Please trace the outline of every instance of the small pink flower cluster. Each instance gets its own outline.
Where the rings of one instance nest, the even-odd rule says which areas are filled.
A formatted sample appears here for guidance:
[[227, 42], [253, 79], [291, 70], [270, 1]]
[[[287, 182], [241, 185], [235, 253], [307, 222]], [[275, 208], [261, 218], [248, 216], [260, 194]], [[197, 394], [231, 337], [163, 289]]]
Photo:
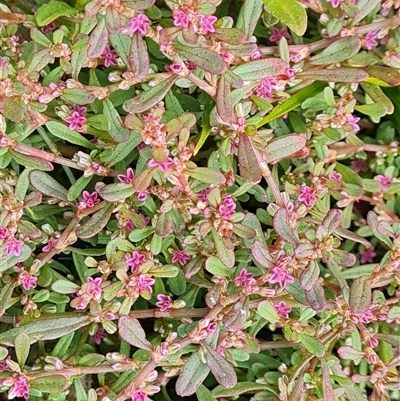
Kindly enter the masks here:
[[162, 294], [158, 294], [157, 297], [158, 302], [156, 304], [157, 307], [160, 308], [160, 311], [163, 312], [167, 311], [172, 305], [172, 300], [170, 296]]
[[171, 261], [173, 263], [177, 263], [177, 262], [182, 266], [186, 265], [186, 264], [191, 258], [189, 254], [183, 250], [179, 250], [174, 252]]
[[131, 18], [129, 28], [124, 29], [123, 28], [122, 33], [128, 34], [132, 34], [136, 32], [140, 32], [142, 35], [146, 35], [147, 29], [148, 27], [151, 23], [150, 19], [145, 15], [143, 14], [139, 14], [135, 17]]
[[203, 34], [211, 33], [215, 32], [214, 24], [217, 20], [217, 17], [210, 15], [205, 15], [200, 13], [194, 12], [187, 13], [181, 10], [177, 10], [179, 11], [175, 11], [173, 17], [175, 26], [181, 26], [184, 28], [188, 28], [190, 24], [196, 33]]
[[102, 297], [102, 290], [101, 285], [103, 281], [101, 277], [94, 278], [92, 277], [88, 277], [87, 282], [83, 284], [81, 288], [78, 292], [76, 298], [71, 301], [70, 306], [78, 310], [82, 310], [87, 307], [91, 300], [93, 300], [99, 303]]
[[95, 191], [92, 193], [87, 192], [89, 191], [83, 191], [82, 198], [84, 199], [80, 202], [79, 203], [79, 207], [82, 211], [83, 210], [87, 208], [92, 208], [97, 204], [101, 201], [100, 200], [98, 197], [98, 193]]
[[275, 90], [278, 84], [276, 79], [272, 77], [268, 77], [263, 79], [258, 87], [255, 92], [257, 96], [264, 99], [268, 101], [272, 100], [273, 93]]
[[131, 257], [126, 259], [126, 263], [130, 268], [132, 273], [136, 273], [137, 272], [139, 267], [146, 261], [146, 256], [143, 254], [137, 251], [133, 251], [131, 255]]
[[86, 122], [85, 112], [86, 113], [87, 112], [87, 108], [83, 106], [79, 106], [77, 105], [73, 107], [73, 108], [70, 116], [65, 119], [65, 120], [69, 125], [69, 129], [72, 130], [78, 130], [82, 129], [82, 128]]
[[236, 208], [236, 204], [231, 195], [225, 195], [222, 199], [223, 204], [220, 205], [218, 209], [220, 216], [228, 221], [235, 212]]

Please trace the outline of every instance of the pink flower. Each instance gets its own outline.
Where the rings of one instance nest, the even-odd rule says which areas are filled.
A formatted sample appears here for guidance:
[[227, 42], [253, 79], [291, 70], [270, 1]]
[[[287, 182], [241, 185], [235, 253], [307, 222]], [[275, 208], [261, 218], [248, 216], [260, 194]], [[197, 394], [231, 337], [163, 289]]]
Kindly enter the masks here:
[[169, 309], [172, 305], [172, 301], [170, 296], [162, 294], [158, 294], [160, 295], [157, 295], [158, 302], [156, 304], [157, 307], [159, 307], [161, 312], [164, 312]]
[[202, 34], [211, 33], [215, 32], [213, 25], [217, 20], [217, 17], [211, 15], [207, 15], [199, 14], [199, 18]]
[[273, 273], [269, 279], [269, 283], [273, 284], [278, 282], [282, 290], [283, 289], [287, 286], [286, 285], [294, 282], [294, 278], [288, 274], [288, 272], [284, 269], [278, 267], [274, 267], [273, 269]]
[[360, 130], [360, 126], [357, 124], [360, 120], [360, 118], [358, 117], [354, 117], [353, 115], [349, 114], [348, 116], [347, 114], [347, 119], [346, 124], [351, 130], [352, 131], [356, 132]]
[[341, 4], [341, 3], [345, 1], [346, 0], [327, 0], [327, 2], [330, 2], [333, 8], [338, 8]]
[[269, 39], [272, 42], [279, 42], [281, 38], [286, 37], [287, 39], [288, 35], [287, 30], [286, 28], [278, 29], [280, 28], [273, 28], [272, 34], [271, 35]]
[[19, 257], [21, 254], [22, 247], [24, 244], [24, 242], [16, 239], [17, 238], [10, 238], [6, 243], [5, 248], [5, 252], [6, 256], [14, 256]]
[[375, 258], [377, 254], [374, 252], [373, 248], [371, 248], [361, 251], [360, 252], [360, 262], [363, 264], [369, 262], [369, 263], [373, 263], [373, 259]]
[[140, 291], [148, 291], [151, 295], [152, 291], [152, 287], [150, 286], [154, 285], [155, 281], [155, 279], [145, 276], [147, 275], [141, 274], [139, 277], [138, 283], [138, 287]]
[[101, 295], [102, 289], [101, 290], [102, 278], [100, 277], [95, 278], [91, 277], [87, 277], [88, 288], [86, 292], [86, 293], [93, 296], [94, 299], [99, 300]]
[[157, 162], [154, 158], [150, 159], [148, 163], [149, 167], [156, 167], [160, 168], [161, 171], [165, 172], [168, 168], [169, 166], [173, 164], [173, 162], [172, 158], [168, 157], [169, 153], [169, 150], [165, 149], [164, 152], [164, 153], [167, 158], [162, 162]]
[[273, 78], [269, 77], [270, 78], [264, 78], [261, 82], [260, 86], [256, 89], [256, 94], [258, 97], [266, 99], [267, 101], [271, 101], [272, 99], [273, 92], [275, 89], [277, 85], [277, 81]]
[[131, 255], [131, 257], [126, 260], [126, 264], [131, 268], [131, 272], [133, 273], [137, 271], [139, 266], [143, 264], [144, 263], [146, 258], [145, 255], [142, 254], [136, 251], [133, 251]]
[[43, 252], [49, 252], [53, 249], [55, 245], [58, 241], [56, 238], [50, 238], [47, 243], [42, 249]]
[[45, 33], [50, 32], [54, 30], [56, 26], [55, 26], [54, 22], [52, 22], [46, 25], [41, 28], [42, 33]]
[[148, 195], [146, 192], [140, 192], [139, 194], [138, 192], [137, 199], [142, 202], [143, 202], [147, 199]]
[[244, 287], [248, 287], [253, 285], [256, 283], [256, 279], [255, 279], [253, 274], [252, 273], [248, 273], [247, 269], [243, 268], [240, 272], [239, 276], [235, 277], [234, 282], [236, 285]]
[[9, 231], [6, 227], [2, 226], [0, 226], [0, 239], [4, 239], [9, 235]]
[[123, 183], [132, 184], [134, 179], [134, 172], [132, 168], [128, 168], [126, 172], [126, 175], [120, 174], [117, 177], [119, 181]]
[[382, 175], [378, 175], [373, 178], [381, 184], [381, 190], [383, 191], [387, 191], [389, 187], [389, 186], [392, 182], [392, 177], [388, 175], [384, 176]]
[[75, 105], [72, 109], [72, 111], [76, 112], [82, 116], [84, 116], [87, 111], [87, 108], [84, 106]]
[[85, 117], [81, 115], [77, 112], [76, 111], [72, 111], [71, 115], [68, 117], [67, 117], [65, 121], [69, 124], [69, 129], [72, 130], [78, 130], [82, 128], [86, 122], [86, 117]]
[[350, 162], [353, 167], [355, 172], [357, 173], [365, 171], [367, 169], [367, 165], [365, 161], [361, 160], [355, 160]]
[[197, 69], [198, 67], [194, 62], [190, 61], [186, 61], [186, 63], [185, 63], [187, 68], [188, 68], [189, 71], [193, 71]]
[[8, 395], [9, 395], [9, 399], [11, 399], [17, 397], [21, 397], [27, 399], [29, 398], [29, 390], [28, 381], [26, 377], [24, 376], [20, 376], [17, 381], [15, 381], [13, 386], [11, 390]]
[[301, 192], [299, 196], [298, 195], [298, 200], [302, 202], [308, 207], [312, 207], [316, 201], [316, 199], [317, 199], [315, 190], [307, 186], [304, 186], [300, 187]]
[[102, 56], [104, 59], [104, 66], [106, 67], [115, 66], [118, 64], [117, 59], [118, 54], [117, 53], [115, 50], [111, 50], [111, 48], [108, 44], [103, 52]]
[[172, 258], [172, 263], [176, 263], [177, 262], [183, 266], [187, 263], [187, 261], [191, 259], [191, 258], [185, 251], [181, 250], [174, 252]]
[[366, 311], [357, 315], [358, 318], [361, 323], [371, 323], [369, 322], [373, 319], [373, 315], [371, 311], [370, 310], [366, 310]]
[[334, 171], [332, 172], [328, 175], [328, 178], [331, 180], [342, 182], [342, 178], [341, 174], [335, 171]]
[[100, 345], [103, 339], [107, 337], [103, 328], [98, 328], [98, 329], [94, 335], [92, 337], [94, 341], [97, 345]]
[[147, 395], [144, 391], [140, 390], [136, 390], [131, 394], [132, 401], [145, 401], [147, 399]]
[[292, 308], [285, 303], [287, 302], [282, 301], [275, 305], [274, 304], [274, 308], [278, 315], [279, 316], [285, 318], [287, 318], [289, 313], [291, 312]]
[[84, 200], [79, 203], [79, 207], [82, 209], [89, 208], [95, 207], [94, 206], [100, 202], [100, 200], [96, 191], [94, 191], [91, 195], [88, 191], [84, 191], [82, 195], [83, 199]]
[[24, 289], [28, 291], [29, 290], [36, 287], [37, 283], [37, 277], [36, 277], [25, 272], [21, 274], [20, 274], [19, 278]]
[[190, 23], [189, 17], [187, 14], [180, 10], [175, 14], [173, 18], [174, 20], [174, 25], [177, 26], [181, 26], [185, 28], [187, 28], [189, 25], [189, 21]]
[[121, 31], [124, 33], [134, 33], [138, 31], [143, 35], [145, 35], [147, 30], [147, 28], [150, 24], [151, 22], [147, 16], [143, 14], [138, 14], [138, 15], [130, 20], [130, 27]]
[[378, 44], [377, 40], [376, 40], [378, 35], [377, 34], [376, 32], [371, 31], [369, 32], [368, 32], [365, 38], [365, 46], [367, 50], [371, 50], [372, 48], [377, 46]]

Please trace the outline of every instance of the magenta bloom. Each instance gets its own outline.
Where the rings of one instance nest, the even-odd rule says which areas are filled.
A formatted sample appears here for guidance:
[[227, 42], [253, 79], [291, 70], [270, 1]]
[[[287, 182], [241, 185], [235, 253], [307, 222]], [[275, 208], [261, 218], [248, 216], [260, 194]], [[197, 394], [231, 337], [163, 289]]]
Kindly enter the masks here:
[[118, 54], [117, 53], [114, 49], [113, 51], [109, 45], [107, 45], [102, 55], [102, 56], [104, 59], [104, 66], [106, 67], [115, 66], [118, 64], [117, 59]]
[[377, 254], [374, 252], [373, 248], [371, 248], [361, 251], [360, 252], [360, 261], [362, 264], [367, 263], [373, 263], [373, 261]]
[[138, 14], [138, 15], [130, 20], [130, 27], [121, 31], [124, 33], [134, 33], [138, 31], [143, 35], [145, 35], [147, 30], [147, 28], [150, 24], [151, 22], [147, 16], [143, 14]]
[[352, 115], [348, 115], [347, 118], [346, 125], [350, 127], [352, 132], [353, 131], [356, 132], [360, 130], [360, 126], [357, 124], [360, 120], [360, 118], [359, 117], [355, 117]]
[[128, 168], [126, 172], [126, 175], [120, 174], [116, 177], [118, 178], [120, 182], [130, 184], [132, 184], [134, 179], [134, 172], [132, 168]]
[[150, 159], [148, 163], [149, 167], [156, 167], [160, 168], [161, 171], [165, 172], [168, 168], [169, 166], [173, 164], [173, 162], [172, 158], [168, 157], [169, 153], [169, 150], [165, 149], [164, 152], [165, 156], [167, 156], [167, 158], [165, 161], [161, 162], [157, 162], [154, 158]]
[[287, 302], [282, 301], [275, 305], [274, 304], [274, 308], [278, 315], [279, 316], [285, 318], [287, 318], [289, 313], [291, 312], [292, 308], [285, 303]]
[[238, 276], [234, 279], [234, 283], [239, 286], [246, 287], [252, 286], [253, 285], [256, 283], [256, 279], [255, 279], [253, 274], [248, 272], [244, 267], [240, 272], [239, 276]]
[[41, 30], [42, 33], [45, 33], [53, 31], [56, 27], [54, 23], [55, 22], [52, 22], [42, 27]]
[[341, 3], [345, 1], [346, 0], [327, 0], [327, 2], [330, 2], [333, 8], [338, 8], [341, 4]]
[[50, 238], [47, 243], [42, 249], [43, 252], [49, 252], [53, 249], [55, 245], [58, 241], [56, 238]]
[[17, 238], [11, 238], [6, 242], [5, 247], [5, 252], [6, 256], [14, 256], [19, 257], [21, 254], [22, 247], [24, 244], [24, 242], [16, 239]]
[[294, 282], [294, 278], [291, 276], [289, 274], [286, 270], [278, 267], [274, 267], [273, 269], [273, 273], [269, 279], [269, 283], [273, 284], [278, 282], [282, 290], [283, 289], [285, 288], [287, 284], [290, 284]]
[[94, 191], [91, 195], [88, 191], [84, 191], [82, 195], [83, 199], [83, 201], [79, 203], [80, 209], [91, 208], [93, 207], [100, 202], [100, 200], [96, 191]]
[[68, 117], [67, 117], [65, 121], [69, 124], [69, 129], [72, 130], [78, 130], [82, 128], [86, 122], [86, 117], [82, 116], [82, 115], [75, 111], [72, 111], [71, 115]]
[[187, 28], [189, 25], [190, 20], [188, 15], [182, 11], [179, 11], [179, 12], [175, 14], [173, 18], [175, 27], [176, 26], [183, 26], [181, 27]]
[[37, 283], [37, 277], [34, 276], [26, 273], [22, 273], [19, 277], [22, 285], [24, 289], [28, 291], [29, 290], [36, 287]]
[[273, 29], [272, 33], [269, 39], [272, 42], [279, 42], [281, 38], [286, 37], [287, 37], [287, 29], [285, 28], [280, 29], [278, 28], [273, 28]]
[[0, 239], [4, 239], [9, 235], [9, 231], [6, 227], [2, 226], [0, 226]]
[[99, 328], [96, 332], [92, 337], [94, 341], [97, 345], [100, 345], [102, 341], [102, 339], [106, 338], [105, 330], [103, 328]]
[[299, 196], [298, 195], [298, 200], [302, 202], [308, 207], [312, 207], [316, 201], [317, 199], [316, 193], [315, 190], [307, 186], [304, 186], [300, 187], [301, 192]]
[[102, 289], [101, 291], [102, 278], [100, 277], [95, 278], [91, 277], [88, 277], [87, 279], [88, 287], [87, 294], [92, 295], [93, 295], [96, 300], [99, 300], [101, 295]]
[[26, 377], [24, 376], [20, 376], [17, 381], [16, 380], [9, 394], [9, 399], [16, 398], [14, 397], [19, 397], [27, 399], [29, 398], [29, 390], [28, 381]]
[[142, 254], [136, 251], [133, 251], [131, 255], [131, 257], [126, 260], [126, 264], [131, 268], [131, 272], [133, 273], [137, 271], [139, 266], [143, 264], [145, 261], [145, 255]]
[[392, 182], [392, 177], [388, 175], [384, 176], [382, 175], [378, 175], [373, 178], [381, 184], [381, 190], [383, 191], [387, 191], [389, 187], [389, 186]]
[[373, 314], [372, 313], [369, 309], [364, 312], [357, 315], [358, 318], [361, 323], [370, 323], [373, 318]]
[[147, 395], [144, 391], [140, 390], [136, 390], [131, 394], [132, 401], [145, 401], [147, 399]]
[[172, 305], [172, 301], [170, 296], [162, 294], [158, 294], [160, 295], [157, 295], [158, 302], [156, 304], [157, 307], [159, 307], [161, 312], [164, 312], [169, 309]]
[[365, 46], [367, 50], [370, 50], [378, 45], [377, 36], [378, 36], [376, 32], [371, 31], [370, 33], [369, 31], [365, 37]]
[[332, 180], [340, 182], [342, 182], [342, 175], [339, 173], [335, 171], [331, 172], [328, 176], [328, 177], [331, 181]]
[[367, 165], [365, 161], [361, 160], [355, 160], [350, 162], [353, 167], [355, 172], [357, 173], [365, 171], [367, 169]]
[[206, 34], [207, 33], [211, 33], [215, 32], [215, 30], [213, 24], [217, 21], [217, 17], [211, 15], [207, 15], [199, 14], [199, 19], [202, 32], [202, 33]]
[[270, 78], [265, 78], [261, 81], [260, 85], [256, 90], [256, 94], [258, 97], [266, 99], [267, 101], [271, 101], [273, 93], [277, 85], [277, 81], [273, 78], [269, 77]]
[[172, 258], [172, 263], [176, 263], [177, 262], [183, 266], [187, 263], [187, 261], [191, 259], [190, 255], [188, 255], [184, 250], [174, 251]]
[[155, 279], [145, 276], [147, 275], [141, 274], [139, 277], [138, 284], [139, 290], [142, 291], [147, 291], [150, 293], [152, 293], [152, 285], [154, 285], [155, 281]]

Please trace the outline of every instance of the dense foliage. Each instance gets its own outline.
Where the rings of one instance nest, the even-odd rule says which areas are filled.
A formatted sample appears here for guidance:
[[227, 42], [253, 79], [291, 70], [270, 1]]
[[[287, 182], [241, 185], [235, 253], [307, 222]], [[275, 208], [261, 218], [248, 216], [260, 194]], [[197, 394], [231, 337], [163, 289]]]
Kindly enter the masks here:
[[8, 399], [98, 401], [250, 400], [254, 401], [349, 400], [400, 400], [399, 357], [400, 333], [400, 145], [400, 21], [398, 0], [75, 0], [63, 1], [25, 0], [0, 3], [0, 393]]

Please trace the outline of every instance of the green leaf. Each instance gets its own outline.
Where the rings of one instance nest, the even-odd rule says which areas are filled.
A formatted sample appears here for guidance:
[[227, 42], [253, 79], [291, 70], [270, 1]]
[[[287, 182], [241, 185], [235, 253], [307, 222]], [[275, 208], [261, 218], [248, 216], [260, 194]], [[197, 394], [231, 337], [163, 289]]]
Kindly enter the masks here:
[[258, 80], [269, 77], [273, 77], [282, 74], [286, 71], [287, 65], [284, 61], [276, 58], [267, 58], [269, 59], [264, 59], [253, 61], [248, 62], [236, 67], [233, 71], [236, 75], [240, 77], [243, 81], [247, 81]]
[[29, 355], [30, 347], [30, 343], [29, 336], [26, 334], [22, 332], [17, 335], [15, 339], [15, 350], [19, 366], [23, 368]]
[[108, 131], [110, 135], [115, 142], [120, 143], [128, 141], [129, 137], [129, 131], [124, 126], [121, 118], [119, 114], [112, 103], [109, 99], [105, 99], [103, 105], [103, 113], [110, 123], [110, 130]]
[[39, 340], [51, 340], [56, 339], [75, 331], [91, 323], [90, 316], [86, 314], [74, 313], [76, 312], [69, 313], [65, 312], [60, 315], [56, 314], [50, 316], [44, 314], [37, 320], [21, 326], [11, 329], [0, 334], [0, 344], [11, 346], [13, 346], [17, 335], [21, 333], [26, 333], [29, 337], [31, 345]]
[[0, 273], [5, 271], [15, 266], [18, 262], [23, 262], [28, 259], [31, 255], [32, 254], [32, 250], [28, 245], [24, 244], [22, 247], [20, 256], [10, 256], [6, 258], [3, 258], [5, 257], [0, 258]]
[[256, 393], [271, 390], [271, 386], [264, 384], [252, 382], [248, 382], [244, 381], [245, 382], [240, 382], [236, 384], [233, 388], [227, 389], [221, 386], [218, 386], [212, 390], [212, 396], [215, 398], [226, 397], [230, 398], [231, 397], [236, 397], [242, 394], [249, 393]]
[[145, 78], [149, 70], [150, 64], [149, 56], [147, 50], [145, 43], [140, 32], [135, 32], [132, 37], [132, 41], [129, 54], [129, 65], [134, 72], [134, 78], [141, 79]]
[[72, 184], [68, 191], [68, 192], [67, 196], [69, 201], [74, 201], [81, 195], [83, 191], [90, 182], [92, 180], [93, 176], [87, 177], [82, 176], [73, 184]]
[[280, 322], [280, 318], [271, 302], [267, 301], [262, 301], [259, 305], [257, 309], [258, 314], [269, 322], [274, 323]]
[[89, 41], [87, 52], [87, 56], [94, 59], [101, 57], [101, 56], [106, 48], [108, 41], [108, 31], [107, 31], [104, 18], [102, 18], [97, 25], [93, 31], [90, 36]]
[[176, 52], [183, 57], [195, 63], [199, 68], [203, 69], [211, 74], [217, 75], [221, 74], [225, 71], [226, 67], [225, 63], [220, 55], [213, 51], [206, 48], [195, 46], [190, 46], [186, 44], [178, 43], [174, 43], [173, 47]]
[[193, 178], [205, 183], [219, 185], [223, 185], [226, 181], [226, 179], [222, 173], [218, 171], [209, 168], [203, 167], [198, 167], [192, 170], [185, 170], [186, 174], [187, 174]]
[[1, 347], [0, 348], [0, 359], [1, 361], [5, 359], [7, 357], [8, 353], [8, 352], [7, 348]]
[[245, 40], [245, 34], [242, 29], [232, 28], [216, 28], [214, 34], [213, 32], [213, 37], [222, 42], [233, 45], [237, 45], [243, 43]]
[[[374, 78], [386, 85], [379, 84], [379, 86], [390, 86], [392, 87], [400, 85], [400, 71], [397, 70], [391, 67], [382, 66], [376, 65], [371, 65], [365, 69], [370, 76], [370, 78]], [[373, 83], [375, 82], [370, 82]]]
[[217, 90], [216, 97], [216, 107], [217, 115], [224, 123], [229, 124], [234, 120], [234, 114], [231, 95], [231, 86], [227, 79], [225, 78], [225, 74], [223, 74], [220, 79]]
[[60, 184], [56, 180], [46, 173], [38, 170], [32, 170], [29, 175], [30, 181], [32, 186], [43, 194], [52, 197], [56, 198], [61, 200], [68, 201], [67, 197], [68, 191]]
[[347, 83], [360, 82], [366, 79], [368, 75], [365, 71], [361, 69], [351, 68], [331, 68], [333, 69], [315, 70], [309, 70], [297, 73], [296, 74], [296, 78], [300, 78], [306, 80], [312, 80], [328, 82], [345, 82]]
[[38, 157], [25, 155], [19, 153], [15, 151], [11, 149], [10, 148], [9, 153], [17, 163], [31, 169], [34, 169], [44, 171], [53, 171], [54, 169], [53, 165], [48, 161]]
[[99, 210], [91, 216], [89, 220], [82, 224], [76, 231], [76, 235], [80, 238], [84, 238], [84, 239], [93, 237], [101, 231], [107, 224], [111, 216], [113, 210], [115, 206], [112, 204], [106, 204], [103, 208]]
[[265, 151], [265, 161], [268, 163], [275, 163], [284, 159], [303, 149], [306, 144], [306, 139], [305, 135], [285, 135], [287, 136], [282, 136], [272, 141], [266, 146]]
[[294, 0], [263, 0], [265, 5], [270, 13], [286, 25], [294, 32], [299, 36], [303, 36], [306, 31], [307, 27], [307, 15], [306, 10], [302, 7], [298, 1]]
[[242, 6], [237, 20], [236, 27], [243, 30], [246, 35], [246, 39], [249, 41], [253, 35], [254, 30], [262, 13], [263, 9], [263, 0], [246, 0]]
[[222, 263], [220, 259], [214, 256], [210, 256], [212, 257], [207, 258], [206, 265], [206, 270], [212, 274], [221, 277], [226, 278], [231, 276], [230, 272], [223, 263]]
[[361, 82], [361, 86], [368, 95], [374, 102], [382, 105], [386, 108], [387, 112], [388, 115], [393, 114], [394, 110], [394, 106], [391, 100], [388, 98], [380, 87], [371, 83], [365, 82]]
[[368, 276], [362, 276], [355, 279], [352, 284], [350, 289], [349, 304], [351, 311], [357, 314], [360, 314], [366, 311], [369, 307], [371, 303], [372, 296], [371, 289], [371, 282]]
[[204, 109], [202, 115], [202, 130], [200, 138], [195, 148], [194, 154], [195, 156], [202, 147], [206, 141], [211, 132], [210, 117], [211, 110], [212, 110], [214, 106], [214, 102], [212, 98], [211, 97], [207, 95], [206, 100], [204, 105]]
[[207, 377], [211, 369], [203, 362], [199, 353], [195, 352], [189, 357], [184, 366], [180, 374], [176, 383], [176, 391], [179, 396], [183, 397], [187, 397], [195, 393], [199, 387]]
[[118, 327], [118, 331], [120, 336], [124, 340], [135, 347], [142, 349], [149, 350], [149, 352], [153, 348], [150, 342], [147, 340], [145, 331], [143, 329], [139, 321], [135, 318], [128, 316], [123, 316], [119, 318]]
[[131, 44], [131, 40], [128, 35], [127, 35], [121, 33], [114, 35], [110, 35], [110, 42], [113, 47], [125, 65], [129, 65], [129, 56]]
[[261, 181], [261, 173], [256, 154], [253, 145], [252, 140], [246, 133], [240, 132], [239, 135], [238, 156], [239, 160], [239, 166], [241, 177], [245, 181], [250, 183], [255, 184]]
[[366, 115], [376, 118], [382, 117], [386, 115], [388, 111], [386, 107], [382, 104], [376, 103], [371, 103], [373, 104], [355, 105], [354, 109]]
[[119, 183], [115, 183], [113, 184], [109, 184], [98, 190], [98, 194], [105, 200], [110, 202], [114, 202], [123, 200], [133, 195], [135, 191], [131, 184]]
[[62, 93], [62, 97], [68, 101], [74, 104], [80, 105], [84, 105], [92, 103], [95, 99], [94, 95], [90, 94], [89, 94], [87, 90], [82, 88], [65, 88]]
[[45, 125], [52, 135], [63, 140], [72, 144], [78, 145], [90, 149], [95, 149], [95, 146], [87, 139], [82, 135], [75, 131], [70, 130], [67, 126], [57, 121], [48, 121]]
[[321, 342], [314, 338], [306, 334], [300, 332], [299, 337], [300, 341], [305, 348], [311, 353], [317, 356], [318, 357], [323, 357], [325, 354], [325, 347]]
[[80, 288], [78, 285], [68, 280], [64, 279], [59, 279], [61, 280], [57, 280], [52, 284], [51, 289], [55, 292], [62, 294], [70, 294], [78, 292]]
[[37, 11], [36, 14], [36, 23], [41, 27], [47, 25], [53, 21], [60, 17], [73, 17], [78, 14], [78, 10], [68, 5], [67, 3], [59, 1], [51, 1], [47, 4], [43, 4]]
[[221, 237], [214, 228], [213, 230], [212, 228], [212, 234], [215, 247], [219, 258], [222, 262], [227, 268], [231, 268], [234, 266], [235, 262], [235, 257], [234, 250], [232, 249], [227, 249]]
[[360, 39], [354, 36], [348, 36], [335, 41], [320, 53], [315, 56], [311, 57], [312, 64], [317, 65], [324, 65], [336, 63], [344, 61], [348, 59], [357, 54], [361, 47], [361, 43]]
[[215, 401], [215, 400], [210, 390], [207, 389], [204, 385], [200, 385], [200, 386], [196, 392], [196, 395], [198, 399], [198, 401]]
[[228, 361], [221, 355], [212, 348], [207, 342], [203, 342], [202, 344], [205, 354], [206, 362], [212, 373], [220, 385], [221, 385], [225, 388], [230, 388], [234, 387], [237, 383], [237, 379], [236, 372]]
[[275, 108], [263, 119], [258, 123], [256, 125], [257, 128], [261, 127], [267, 123], [286, 114], [300, 106], [304, 101], [322, 92], [326, 84], [322, 82], [314, 82], [314, 83], [302, 89], [287, 100]]
[[128, 112], [134, 114], [143, 112], [154, 106], [162, 100], [178, 78], [177, 76], [172, 76], [157, 84], [156, 86], [152, 87], [148, 90], [143, 92], [139, 95], [134, 98], [127, 101], [123, 104], [123, 109]]
[[[8, 283], [3, 285], [3, 287], [0, 292], [0, 317], [3, 316], [8, 307], [8, 305], [12, 296], [14, 288], [16, 287], [17, 283], [14, 281], [9, 281]], [[0, 360], [2, 359], [1, 357]]]
[[40, 391], [44, 393], [48, 393], [55, 394], [60, 393], [66, 389], [69, 385], [68, 381], [66, 377], [60, 375], [54, 374], [55, 375], [43, 377], [31, 380], [30, 380], [29, 384], [32, 388]]

